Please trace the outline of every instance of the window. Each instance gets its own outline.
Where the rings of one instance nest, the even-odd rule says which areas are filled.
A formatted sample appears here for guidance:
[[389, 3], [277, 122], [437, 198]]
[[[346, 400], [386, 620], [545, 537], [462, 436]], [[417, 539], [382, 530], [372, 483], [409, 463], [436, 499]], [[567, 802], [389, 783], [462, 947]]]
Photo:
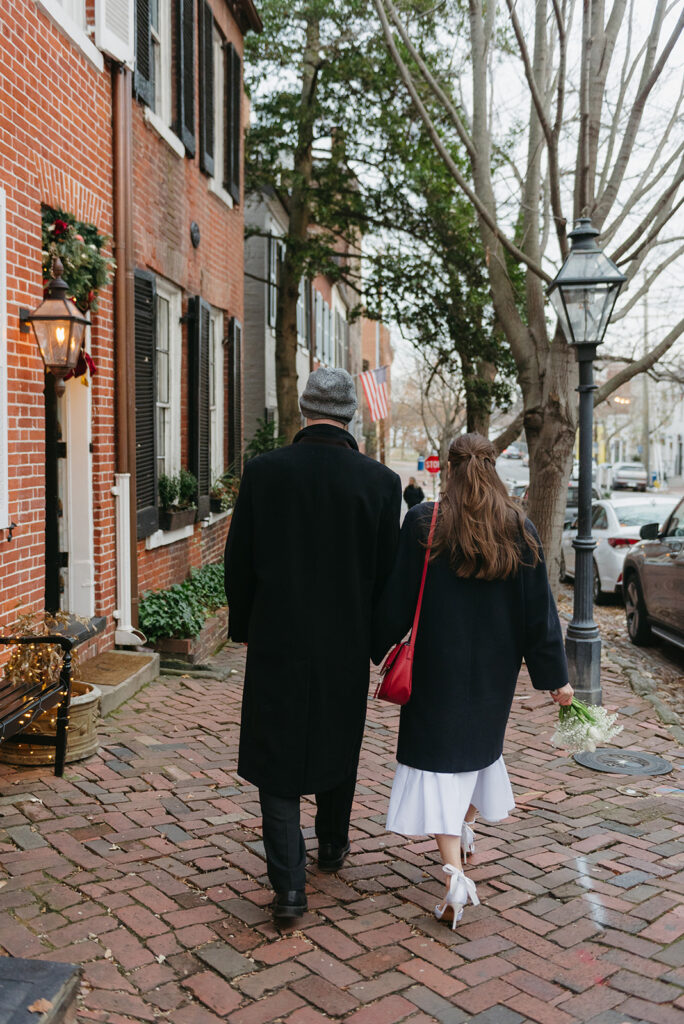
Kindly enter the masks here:
[[156, 384], [156, 395], [157, 462], [158, 472], [173, 475], [179, 471], [181, 459], [180, 443], [181, 419], [181, 357], [182, 349], [181, 316], [182, 298], [181, 291], [162, 278], [156, 278], [156, 364], [155, 368]]
[[592, 518], [592, 527], [596, 529], [607, 529], [608, 525], [607, 514], [603, 506], [598, 505], [594, 507]]
[[345, 368], [344, 347], [343, 328], [342, 326], [343, 322], [342, 317], [339, 311], [335, 311], [335, 364], [336, 366]]
[[169, 339], [170, 315], [168, 299], [158, 295], [156, 300], [157, 304], [156, 315], [157, 320], [156, 335], [156, 414], [157, 448], [156, 452], [158, 475], [165, 474], [170, 475], [171, 469], [169, 457], [170, 449], [170, 430], [171, 388]]
[[305, 278], [300, 279], [296, 316], [298, 343], [305, 348], [308, 344], [307, 337], [306, 308], [306, 300], [307, 282]]
[[149, 0], [150, 14], [151, 62], [151, 72], [153, 99], [152, 108], [165, 124], [170, 125], [172, 116], [171, 91], [171, 29], [169, 4], [159, 0]]
[[181, 292], [168, 282], [145, 271], [135, 271], [135, 357], [136, 379], [136, 492], [138, 515], [138, 540], [147, 537], [158, 529], [158, 509], [157, 482], [160, 474], [174, 475], [180, 470], [181, 392]]
[[0, 530], [9, 526], [8, 461], [7, 360], [7, 292], [6, 269], [6, 194], [4, 189], [0, 187]]
[[223, 315], [220, 311], [211, 310], [211, 331], [209, 357], [209, 407], [210, 429], [210, 459], [212, 484], [224, 471], [224, 447], [223, 443], [224, 429], [224, 338]]
[[270, 236], [269, 241], [268, 256], [269, 260], [268, 281], [268, 319], [269, 325], [274, 329], [276, 325], [278, 293], [278, 289], [280, 277], [280, 266], [283, 259], [285, 247], [283, 241]]
[[[184, 150], [177, 146], [179, 139], [188, 155], [195, 156], [194, 103], [194, 0], [137, 0], [136, 7], [135, 42], [136, 47], [134, 84], [137, 97], [148, 109], [147, 117], [174, 149]], [[166, 129], [172, 125], [177, 141]]]
[[87, 34], [85, 0], [35, 0], [38, 6], [59, 29], [80, 51], [93, 67], [100, 72], [104, 70], [104, 63], [102, 55]]
[[240, 474], [242, 470], [242, 389], [241, 382], [242, 360], [242, 325], [234, 316], [230, 322], [228, 338], [228, 409], [226, 418], [227, 424], [227, 466], [233, 473]]
[[315, 290], [314, 297], [315, 325], [315, 341], [314, 348], [316, 356], [321, 362], [323, 359], [323, 317], [322, 298], [319, 292]]

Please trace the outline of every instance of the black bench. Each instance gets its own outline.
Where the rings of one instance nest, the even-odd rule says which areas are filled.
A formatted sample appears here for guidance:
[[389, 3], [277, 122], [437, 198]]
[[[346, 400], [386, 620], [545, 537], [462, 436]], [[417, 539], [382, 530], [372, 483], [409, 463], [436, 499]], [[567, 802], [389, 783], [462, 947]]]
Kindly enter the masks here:
[[[62, 647], [63, 658], [59, 677], [49, 680], [29, 678], [18, 683], [10, 681], [4, 676], [0, 676], [0, 742], [29, 743], [33, 745], [47, 745], [55, 747], [54, 774], [59, 777], [63, 775], [66, 752], [70, 702], [71, 698], [72, 650], [76, 642], [74, 637], [56, 634], [30, 637], [0, 637], [0, 644], [5, 645], [53, 644]], [[29, 738], [21, 735], [38, 715], [57, 706], [56, 735], [31, 734]]]

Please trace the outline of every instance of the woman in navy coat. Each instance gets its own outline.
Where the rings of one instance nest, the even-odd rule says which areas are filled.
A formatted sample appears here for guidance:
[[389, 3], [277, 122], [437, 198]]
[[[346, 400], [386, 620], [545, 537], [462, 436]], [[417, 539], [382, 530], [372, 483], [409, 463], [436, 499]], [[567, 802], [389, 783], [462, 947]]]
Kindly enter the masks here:
[[[474, 836], [471, 826], [476, 812], [488, 821], [506, 818], [515, 805], [502, 754], [504, 735], [523, 658], [535, 689], [550, 691], [555, 702], [567, 705], [571, 700], [562, 633], [537, 532], [509, 496], [496, 471], [493, 445], [476, 433], [459, 436], [449, 449], [447, 482], [439, 508], [416, 640], [411, 699], [401, 710], [396, 771], [388, 816], [388, 830], [411, 835], [435, 834], [447, 877], [447, 897], [435, 914], [457, 922], [468, 899], [477, 903], [474, 883], [463, 874], [460, 855], [473, 850]], [[373, 661], [379, 663], [392, 645], [402, 640], [412, 625], [434, 504], [424, 503], [409, 511], [404, 520], [396, 562], [377, 608], [374, 623]]]

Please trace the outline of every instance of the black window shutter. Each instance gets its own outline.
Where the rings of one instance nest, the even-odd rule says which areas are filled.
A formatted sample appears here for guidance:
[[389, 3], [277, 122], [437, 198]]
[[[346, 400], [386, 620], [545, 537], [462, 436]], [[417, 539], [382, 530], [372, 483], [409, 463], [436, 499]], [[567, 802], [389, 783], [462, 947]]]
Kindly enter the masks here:
[[209, 359], [209, 347], [212, 342], [211, 331], [211, 311], [209, 305], [198, 296], [192, 300], [191, 319], [189, 374], [190, 397], [189, 406], [189, 468], [198, 480], [198, 518], [204, 518], [209, 514], [211, 482]]
[[199, 72], [200, 138], [200, 167], [206, 173], [213, 176], [214, 172], [214, 65], [213, 32], [214, 21], [211, 8], [206, 0], [198, 0], [198, 38]]
[[134, 83], [135, 94], [142, 102], [149, 106], [154, 106], [154, 88], [152, 58], [150, 7], [150, 0], [136, 0], [135, 10], [136, 14], [136, 45]]
[[156, 293], [154, 277], [145, 271], [136, 271], [134, 283], [135, 299], [135, 340], [136, 474], [137, 538], [142, 539], [158, 530], [156, 433]]
[[242, 325], [234, 316], [230, 321], [228, 350], [229, 354], [229, 361], [228, 397], [229, 405], [227, 418], [228, 428], [228, 465], [231, 472], [239, 476], [242, 470], [242, 387], [241, 380], [242, 358]]
[[241, 101], [242, 95], [242, 71], [241, 60], [233, 44], [227, 42], [226, 47], [225, 78], [225, 97], [226, 135], [224, 143], [225, 164], [224, 171], [224, 187], [237, 204], [240, 200]]
[[175, 0], [174, 9], [175, 60], [174, 64], [176, 108], [174, 130], [184, 144], [188, 155], [195, 156], [194, 82], [195, 76], [194, 41], [194, 0]]

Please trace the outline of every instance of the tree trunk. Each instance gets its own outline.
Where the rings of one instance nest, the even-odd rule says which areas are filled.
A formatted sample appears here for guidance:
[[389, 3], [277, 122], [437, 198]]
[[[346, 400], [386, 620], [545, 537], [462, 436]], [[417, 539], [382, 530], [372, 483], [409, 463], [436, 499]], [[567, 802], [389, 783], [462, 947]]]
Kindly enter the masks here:
[[553, 592], [557, 594], [561, 538], [570, 472], [577, 425], [577, 403], [575, 391], [578, 374], [574, 353], [557, 331], [553, 343], [544, 385], [544, 398], [538, 407], [525, 413], [525, 432], [529, 450], [530, 483], [528, 509], [528, 516], [536, 527], [543, 545]]
[[307, 241], [310, 219], [309, 197], [312, 181], [313, 159], [312, 154], [315, 105], [320, 39], [320, 23], [317, 15], [310, 13], [307, 20], [305, 49], [302, 66], [302, 83], [297, 146], [294, 155], [294, 180], [289, 203], [289, 224], [286, 249], [280, 272], [276, 317], [276, 345], [275, 360], [279, 432], [289, 444], [302, 424], [298, 396], [297, 359], [297, 308], [300, 280], [303, 267], [301, 253]]

